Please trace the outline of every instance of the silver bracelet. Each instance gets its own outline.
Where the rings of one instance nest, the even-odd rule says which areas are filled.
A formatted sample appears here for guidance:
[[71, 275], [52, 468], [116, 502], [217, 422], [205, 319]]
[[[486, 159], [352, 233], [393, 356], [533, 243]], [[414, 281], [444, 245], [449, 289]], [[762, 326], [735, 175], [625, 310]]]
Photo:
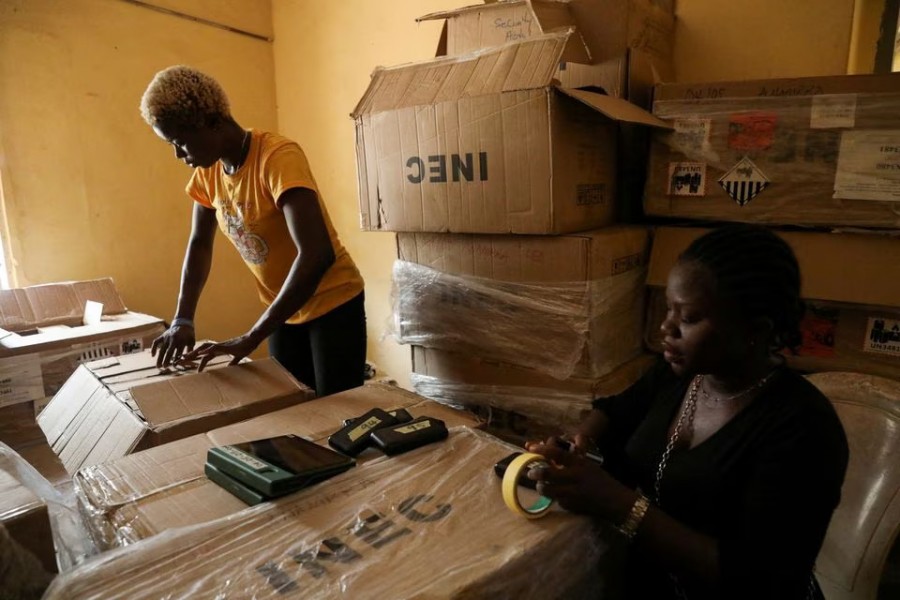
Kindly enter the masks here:
[[194, 321], [191, 319], [181, 317], [177, 317], [172, 320], [171, 327], [179, 327], [184, 326], [194, 328]]

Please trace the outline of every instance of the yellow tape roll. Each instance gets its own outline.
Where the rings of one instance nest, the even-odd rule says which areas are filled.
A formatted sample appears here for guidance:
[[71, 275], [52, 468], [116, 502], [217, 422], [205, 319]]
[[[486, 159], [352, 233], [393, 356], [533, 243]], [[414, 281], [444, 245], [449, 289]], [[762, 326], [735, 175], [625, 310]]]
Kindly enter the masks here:
[[523, 507], [518, 496], [518, 481], [521, 475], [533, 464], [539, 462], [547, 462], [543, 456], [532, 453], [523, 453], [511, 462], [505, 472], [502, 482], [502, 494], [505, 503], [510, 510], [527, 518], [532, 519], [544, 516], [549, 510], [552, 504], [552, 499], [542, 496], [530, 507]]

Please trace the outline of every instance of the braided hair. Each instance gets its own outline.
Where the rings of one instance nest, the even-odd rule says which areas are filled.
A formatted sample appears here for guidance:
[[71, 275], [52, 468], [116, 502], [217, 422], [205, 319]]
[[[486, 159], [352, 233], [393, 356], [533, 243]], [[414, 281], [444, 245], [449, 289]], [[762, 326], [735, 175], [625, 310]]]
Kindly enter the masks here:
[[790, 246], [770, 230], [762, 226], [745, 224], [732, 224], [715, 229], [695, 240], [679, 257], [680, 263], [692, 263], [706, 268], [713, 277], [716, 292], [723, 298], [733, 303], [743, 317], [749, 320], [760, 317], [769, 318], [773, 324], [771, 347], [776, 351], [784, 348], [795, 349], [801, 343], [800, 323], [805, 307], [800, 297], [800, 272], [798, 262]]

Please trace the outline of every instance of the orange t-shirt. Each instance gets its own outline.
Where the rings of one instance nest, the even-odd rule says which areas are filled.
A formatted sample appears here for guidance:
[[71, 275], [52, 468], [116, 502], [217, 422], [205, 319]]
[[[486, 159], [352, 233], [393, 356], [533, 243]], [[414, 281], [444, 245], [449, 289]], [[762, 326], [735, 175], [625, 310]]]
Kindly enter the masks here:
[[232, 175], [226, 174], [220, 162], [208, 168], [196, 168], [186, 188], [187, 195], [203, 206], [215, 209], [219, 227], [232, 242], [255, 277], [260, 300], [267, 306], [271, 304], [282, 287], [298, 253], [296, 245], [291, 237], [278, 200], [287, 189], [300, 187], [315, 191], [335, 255], [335, 261], [324, 275], [312, 297], [287, 323], [296, 324], [307, 322], [325, 314], [356, 296], [363, 290], [363, 280], [357, 268], [339, 239], [321, 197], [303, 151], [295, 142], [275, 134], [252, 130], [248, 154], [242, 166]]

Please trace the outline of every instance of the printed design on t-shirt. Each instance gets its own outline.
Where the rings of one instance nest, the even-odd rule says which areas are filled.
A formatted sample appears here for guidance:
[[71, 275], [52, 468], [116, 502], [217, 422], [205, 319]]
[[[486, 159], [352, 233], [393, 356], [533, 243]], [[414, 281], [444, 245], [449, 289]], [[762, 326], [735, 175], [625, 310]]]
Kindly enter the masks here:
[[233, 212], [223, 205], [221, 209], [225, 226], [225, 232], [232, 241], [242, 257], [246, 262], [256, 265], [263, 264], [267, 259], [269, 252], [269, 247], [263, 238], [247, 230], [245, 226], [244, 219], [239, 207], [235, 206]]

